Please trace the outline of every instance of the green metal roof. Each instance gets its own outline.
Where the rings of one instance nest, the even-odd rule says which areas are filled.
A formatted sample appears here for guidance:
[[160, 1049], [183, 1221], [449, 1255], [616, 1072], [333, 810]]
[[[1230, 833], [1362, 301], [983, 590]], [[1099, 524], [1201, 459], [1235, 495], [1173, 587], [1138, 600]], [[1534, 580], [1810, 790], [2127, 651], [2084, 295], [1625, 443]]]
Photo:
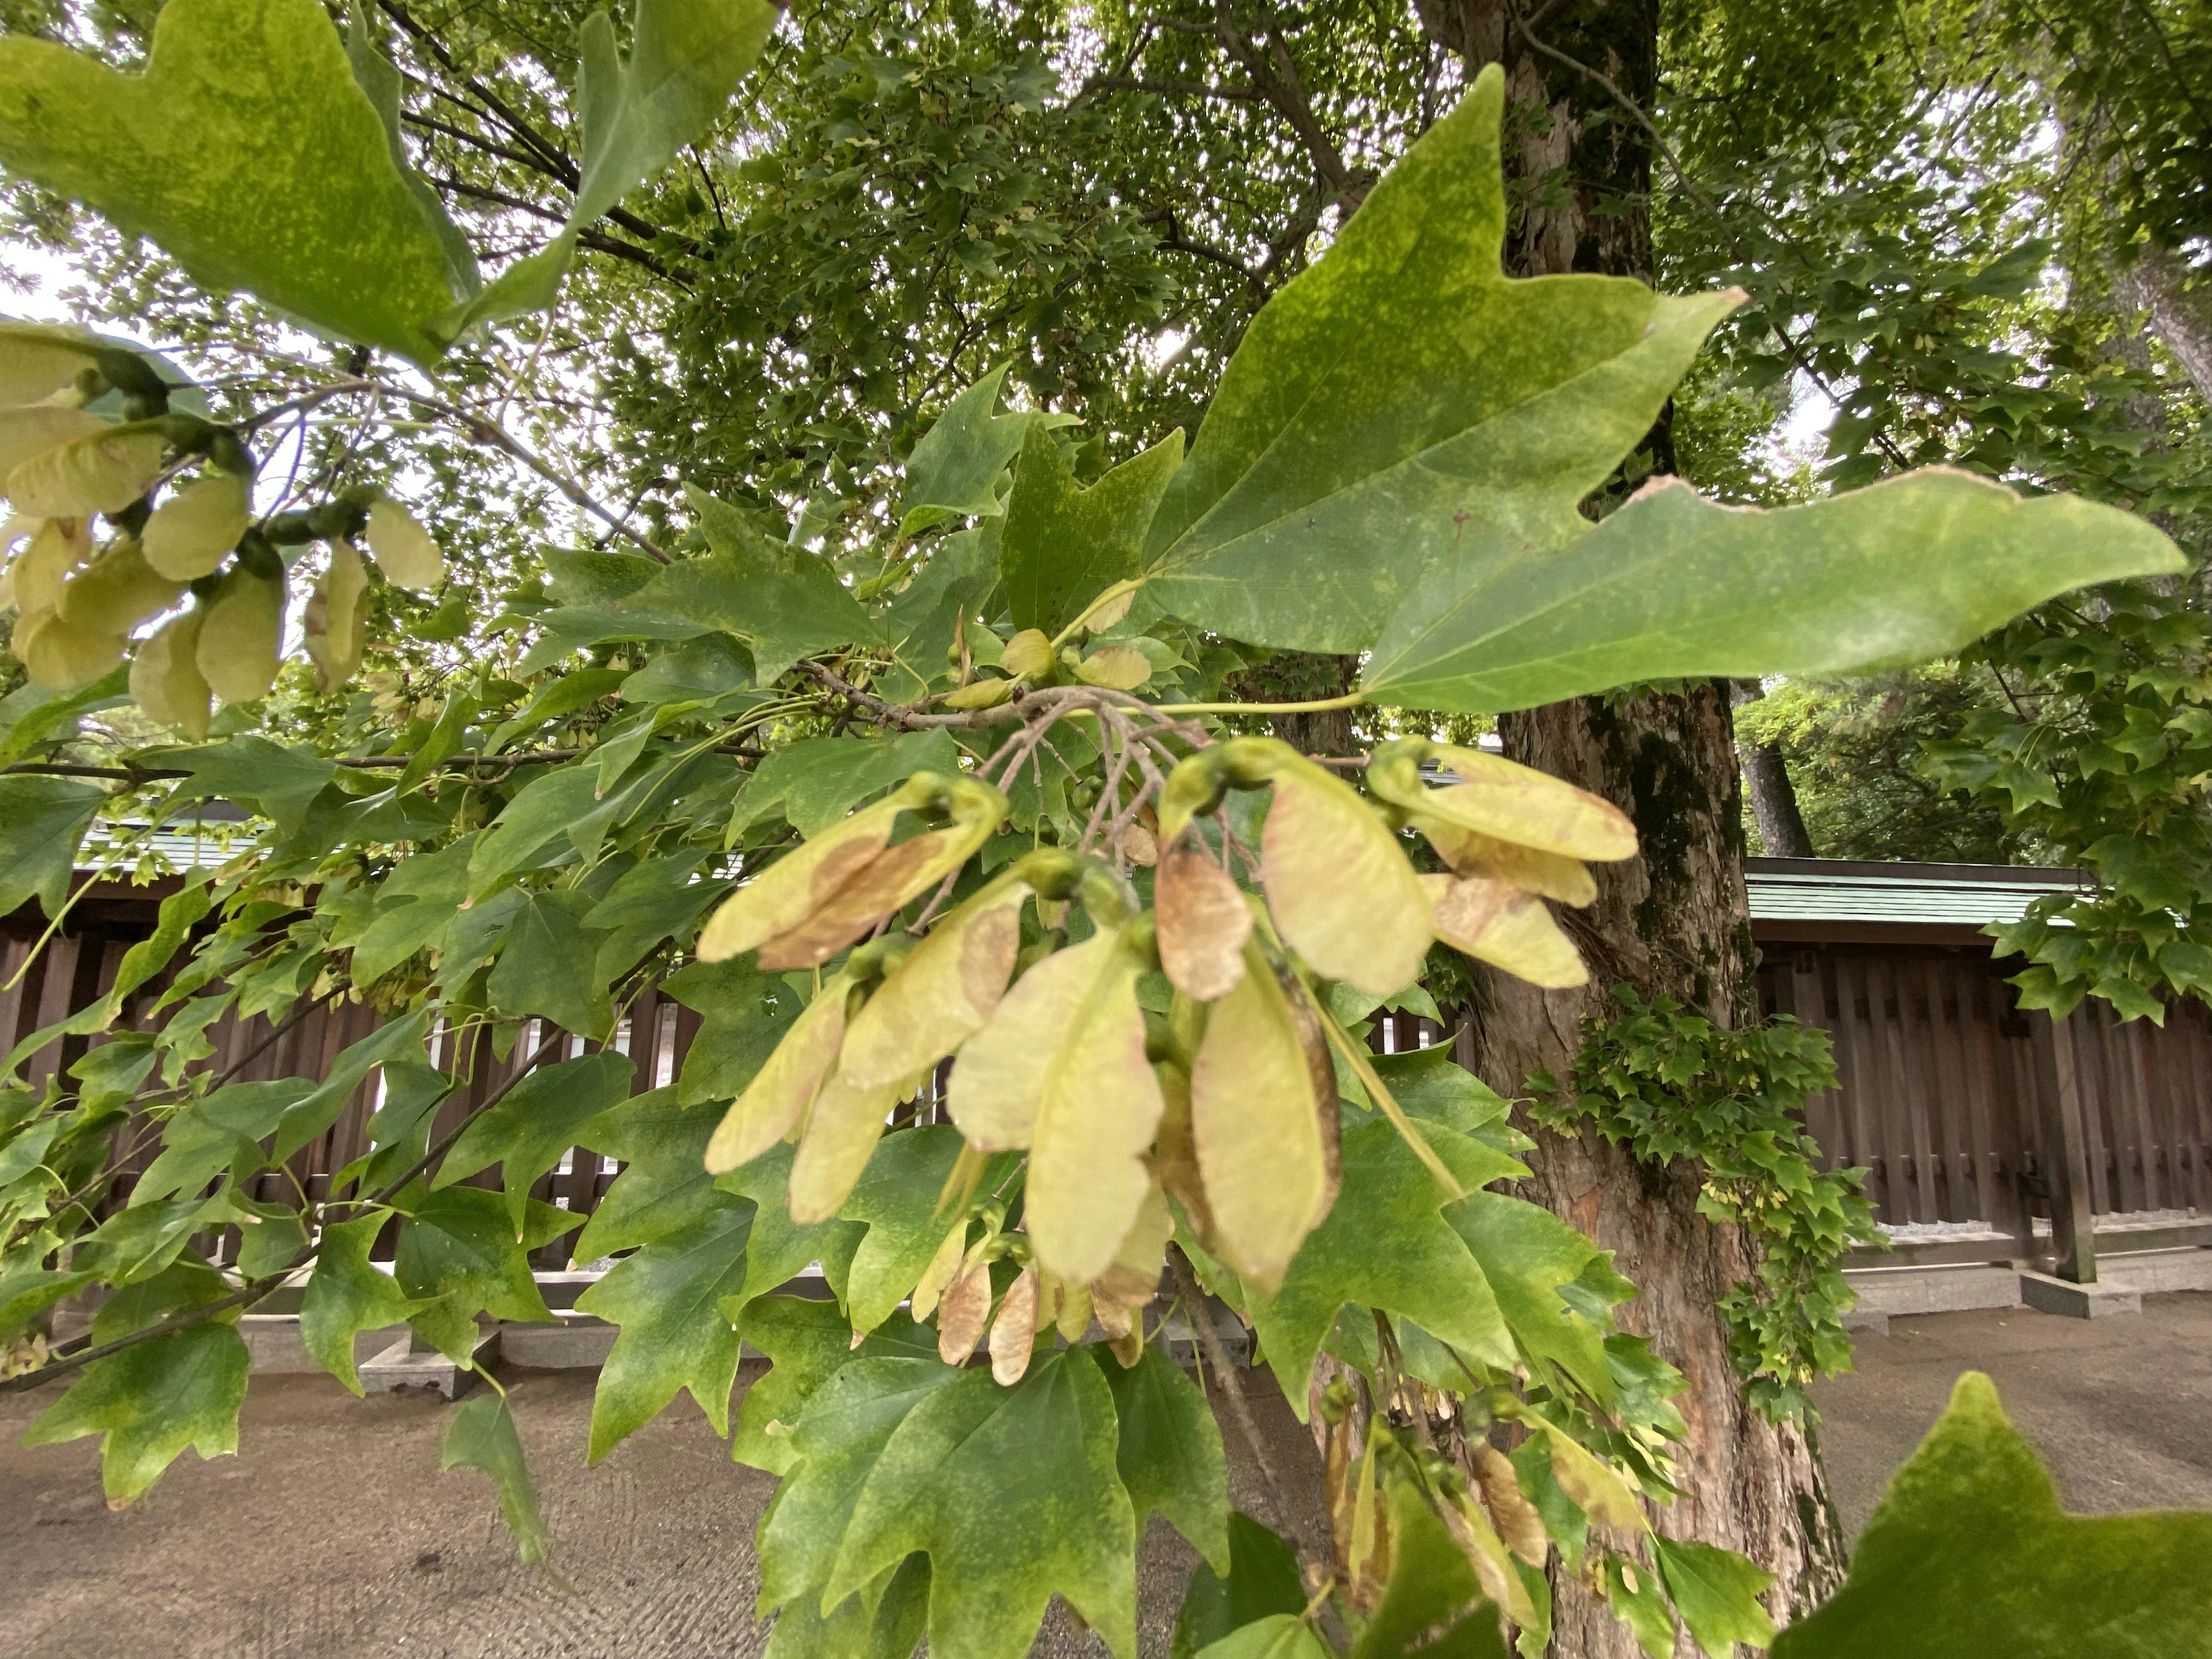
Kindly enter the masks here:
[[1750, 912], [1753, 921], [1808, 921], [1976, 927], [2018, 920], [2032, 901], [2048, 893], [2086, 887], [2087, 877], [2075, 869], [1952, 864], [1753, 858], [1745, 861]]

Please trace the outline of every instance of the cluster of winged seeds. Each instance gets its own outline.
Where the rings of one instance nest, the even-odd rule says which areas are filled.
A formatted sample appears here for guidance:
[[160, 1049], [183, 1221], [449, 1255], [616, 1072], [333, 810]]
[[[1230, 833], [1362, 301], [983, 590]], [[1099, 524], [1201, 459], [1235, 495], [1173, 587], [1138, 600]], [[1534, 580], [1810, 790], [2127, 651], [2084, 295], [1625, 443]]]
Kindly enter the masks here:
[[[943, 1358], [964, 1362], [988, 1328], [994, 1374], [1014, 1382], [1047, 1327], [1076, 1340], [1094, 1319], [1130, 1364], [1176, 1224], [1258, 1290], [1271, 1291], [1336, 1197], [1339, 1088], [1331, 1047], [1357, 1072], [1364, 1054], [1329, 1014], [1325, 981], [1386, 998], [1413, 985], [1435, 939], [1544, 987], [1581, 983], [1584, 969], [1542, 899], [1583, 905], [1595, 892], [1584, 861], [1626, 859], [1637, 844], [1629, 820], [1605, 801], [1498, 757], [1417, 738], [1384, 745], [1365, 770], [1373, 800], [1277, 739], [1243, 738], [1208, 745], [1177, 764], [1160, 793], [1151, 908], [1111, 865], [1081, 852], [1044, 847], [1015, 860], [939, 919], [888, 932], [901, 909], [955, 877], [1005, 819], [1007, 801], [981, 781], [924, 773], [787, 854], [724, 903], [701, 934], [697, 953], [710, 962], [755, 951], [764, 969], [821, 969], [846, 953], [713, 1136], [707, 1166], [720, 1174], [795, 1139], [787, 1204], [801, 1224], [832, 1217], [861, 1176], [891, 1112], [950, 1056], [949, 1113], [968, 1144], [962, 1164], [969, 1192], [990, 1154], [1026, 1152], [1020, 1231], [1004, 1232], [1005, 1207], [988, 1205], [984, 1239], [969, 1246], [966, 1203], [913, 1296], [915, 1318], [937, 1317]], [[1229, 790], [1272, 790], [1256, 860], [1218, 812]], [[1425, 835], [1451, 873], [1417, 874], [1398, 831]], [[1157, 969], [1170, 990], [1164, 1013], [1142, 1006], [1139, 982]], [[992, 1318], [991, 1264], [1010, 1257], [1019, 1267]], [[1368, 1091], [1397, 1116], [1371, 1073]], [[1432, 787], [1425, 763], [1454, 780]], [[1256, 891], [1231, 872], [1239, 856]]]
[[[250, 702], [269, 693], [283, 650], [286, 568], [275, 542], [253, 522], [253, 459], [233, 430], [167, 407], [173, 387], [143, 356], [73, 329], [0, 320], [0, 483], [13, 514], [0, 528], [0, 607], [18, 611], [11, 647], [39, 687], [70, 691], [97, 680], [121, 664], [137, 629], [170, 611], [177, 612], [137, 647], [129, 678], [131, 695], [150, 717], [196, 739], [206, 736], [214, 704]], [[443, 580], [443, 556], [428, 534], [394, 502], [377, 497], [332, 504], [329, 523], [291, 527], [327, 539], [330, 560], [303, 612], [304, 645], [327, 691], [352, 677], [364, 651], [368, 574], [350, 537], [362, 534], [389, 580], [424, 590]], [[105, 520], [110, 535], [96, 538], [94, 518]]]

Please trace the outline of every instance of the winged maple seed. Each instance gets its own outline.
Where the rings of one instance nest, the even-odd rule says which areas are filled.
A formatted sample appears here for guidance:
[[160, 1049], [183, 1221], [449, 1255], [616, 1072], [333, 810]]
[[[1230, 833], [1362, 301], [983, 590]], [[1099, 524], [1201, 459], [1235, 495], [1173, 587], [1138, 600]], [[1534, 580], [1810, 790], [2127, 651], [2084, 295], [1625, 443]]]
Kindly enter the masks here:
[[1022, 1269], [1006, 1292], [990, 1327], [988, 1345], [994, 1379], [1003, 1386], [1012, 1386], [1025, 1374], [1034, 1346], [1038, 1323], [1038, 1271], [1033, 1265]]
[[[762, 969], [780, 969], [819, 966], [964, 862], [996, 829], [1008, 810], [1004, 795], [974, 779], [921, 771], [884, 800], [850, 816], [779, 860], [722, 904], [700, 934], [696, 954], [708, 963], [757, 949]], [[894, 846], [890, 840], [901, 813], [950, 823]]]

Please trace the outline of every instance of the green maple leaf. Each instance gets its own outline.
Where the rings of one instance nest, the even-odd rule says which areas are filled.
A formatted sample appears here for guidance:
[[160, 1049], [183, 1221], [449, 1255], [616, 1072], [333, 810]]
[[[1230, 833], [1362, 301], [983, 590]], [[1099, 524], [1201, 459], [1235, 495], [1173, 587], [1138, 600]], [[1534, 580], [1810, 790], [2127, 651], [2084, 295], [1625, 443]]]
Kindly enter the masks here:
[[1376, 642], [1361, 687], [1390, 704], [1479, 713], [1521, 708], [1646, 680], [1830, 672], [1907, 664], [1955, 649], [2057, 593], [2097, 582], [2182, 568], [2179, 552], [2149, 523], [2115, 508], [2057, 495], [2024, 499], [1987, 479], [1930, 468], [1826, 500], [1769, 512], [1706, 502], [1678, 479], [1658, 480], [1569, 548], [1529, 547], [1472, 569], [1438, 568], [1417, 583]]
[[1231, 1572], [1226, 1463], [1219, 1429], [1200, 1389], [1158, 1344], [1148, 1344], [1136, 1365], [1124, 1369], [1102, 1345], [1084, 1349], [1098, 1364], [1113, 1395], [1119, 1431], [1116, 1468], [1141, 1531], [1146, 1517], [1156, 1509], [1200, 1550], [1210, 1567], [1222, 1575]]
[[442, 349], [432, 324], [454, 303], [443, 242], [395, 161], [383, 122], [349, 67], [344, 46], [323, 8], [309, 0], [182, 0], [159, 13], [143, 76], [124, 76], [62, 46], [18, 35], [0, 45], [0, 159], [17, 174], [98, 210], [129, 234], [146, 235], [174, 255], [198, 283], [216, 292], [243, 288], [331, 337], [374, 343], [427, 362]]
[[577, 1145], [580, 1132], [623, 1099], [635, 1070], [632, 1062], [617, 1051], [605, 1051], [533, 1070], [496, 1104], [471, 1121], [444, 1158], [432, 1184], [434, 1191], [442, 1189], [498, 1162], [501, 1166], [506, 1203], [515, 1232], [522, 1231], [531, 1186], [556, 1165], [562, 1152]]
[[1193, 1659], [1243, 1627], [1278, 1616], [1296, 1620], [1308, 1601], [1293, 1549], [1279, 1534], [1241, 1511], [1230, 1515], [1227, 1529], [1231, 1565], [1224, 1574], [1205, 1561], [1194, 1571], [1176, 1618], [1169, 1659]]
[[719, 1107], [682, 1105], [672, 1086], [632, 1097], [576, 1132], [582, 1142], [622, 1161], [623, 1167], [600, 1200], [573, 1249], [575, 1261], [587, 1262], [653, 1241], [732, 1206], [737, 1201], [718, 1189], [704, 1166], [704, 1151], [720, 1116]]
[[465, 1402], [454, 1412], [441, 1451], [441, 1468], [473, 1468], [491, 1478], [499, 1493], [502, 1512], [524, 1565], [536, 1565], [546, 1560], [551, 1543], [513, 1415], [504, 1395], [484, 1394]]
[[[938, 1202], [963, 1144], [959, 1130], [950, 1125], [927, 1125], [885, 1135], [839, 1213], [842, 1219], [866, 1227], [846, 1273], [846, 1302], [852, 1330], [872, 1331], [891, 1316], [912, 1290], [957, 1217], [938, 1212]], [[978, 1190], [994, 1191], [1018, 1160], [1018, 1154], [1002, 1154], [988, 1164]]]
[[592, 902], [581, 893], [533, 891], [511, 921], [499, 958], [486, 982], [486, 994], [503, 1016], [542, 1016], [568, 1031], [604, 1041], [612, 1030], [614, 1011], [608, 987], [597, 970], [598, 939], [585, 930], [582, 920]]
[[750, 1200], [754, 1205], [752, 1243], [748, 1270], [726, 1311], [736, 1321], [745, 1302], [781, 1287], [817, 1261], [823, 1266], [824, 1279], [842, 1303], [845, 1293], [847, 1266], [860, 1243], [863, 1229], [854, 1222], [835, 1218], [804, 1227], [792, 1222], [786, 1203], [786, 1189], [796, 1146], [782, 1143], [741, 1168], [716, 1179], [719, 1189]]
[[1109, 471], [1088, 489], [1079, 486], [1058, 443], [1042, 425], [1032, 425], [1017, 462], [1000, 547], [1000, 561], [1012, 620], [1018, 629], [1037, 629], [1055, 636], [1109, 585], [1137, 575], [1146, 532], [1170, 478], [1182, 460], [1183, 446], [1181, 430]]
[[1539, 1206], [1500, 1193], [1476, 1192], [1445, 1209], [1444, 1215], [1478, 1262], [1518, 1346], [1529, 1359], [1556, 1364], [1602, 1407], [1611, 1407], [1615, 1385], [1604, 1346], [1604, 1332], [1559, 1297], [1559, 1287], [1575, 1284], [1590, 1264], [1603, 1254], [1583, 1235]]
[[576, 1308], [621, 1327], [599, 1379], [593, 1397], [587, 1461], [596, 1462], [623, 1438], [657, 1415], [683, 1389], [688, 1389], [719, 1435], [728, 1434], [729, 1401], [743, 1346], [726, 1306], [747, 1276], [747, 1243], [755, 1218], [746, 1206], [736, 1206], [642, 1247], [623, 1260], [576, 1300]]
[[823, 1596], [860, 1498], [881, 1455], [901, 1425], [919, 1404], [964, 1374], [942, 1364], [933, 1352], [921, 1357], [862, 1357], [839, 1368], [813, 1389], [789, 1432], [790, 1469], [758, 1531], [762, 1612], [809, 1598], [821, 1614], [845, 1599]]
[[106, 791], [94, 786], [42, 775], [0, 775], [0, 906], [9, 912], [36, 896], [49, 917], [58, 916], [67, 898], [76, 849], [100, 805], [108, 798]]
[[[1121, 1659], [1133, 1659], [1135, 1646], [1134, 1523], [1130, 1501], [1116, 1472], [1116, 1425], [1111, 1390], [1089, 1356], [1066, 1350], [1042, 1357], [1014, 1388], [1001, 1388], [985, 1370], [963, 1370], [925, 1392], [890, 1434], [859, 1491], [820, 1601], [830, 1609], [921, 1550], [931, 1556], [932, 1578], [927, 1632], [931, 1650], [966, 1659], [1017, 1659], [1028, 1651], [1054, 1593], [1063, 1596]], [[816, 1422], [812, 1407], [801, 1419], [802, 1434]]]
[[[1347, 1125], [1341, 1136], [1341, 1188], [1330, 1213], [1303, 1244], [1273, 1297], [1248, 1296], [1248, 1310], [1262, 1352], [1295, 1412], [1304, 1420], [1310, 1364], [1346, 1305], [1379, 1309], [1410, 1320], [1467, 1358], [1510, 1369], [1516, 1359], [1507, 1322], [1479, 1262], [1441, 1211], [1452, 1199], [1390, 1124], [1378, 1120]], [[1492, 1146], [1433, 1123], [1415, 1120], [1414, 1126], [1467, 1189], [1524, 1174], [1526, 1167]]]
[[395, 1278], [407, 1296], [428, 1304], [410, 1321], [415, 1329], [459, 1365], [471, 1364], [479, 1310], [503, 1321], [550, 1322], [553, 1318], [532, 1276], [526, 1253], [580, 1224], [582, 1218], [533, 1199], [526, 1208], [520, 1236], [501, 1194], [481, 1188], [457, 1187], [398, 1200], [404, 1215], [395, 1255]]
[[94, 1433], [101, 1435], [102, 1485], [112, 1506], [121, 1507], [143, 1494], [188, 1446], [204, 1459], [236, 1452], [238, 1413], [246, 1395], [250, 1357], [245, 1342], [232, 1324], [211, 1319], [142, 1341], [88, 1364], [66, 1393], [34, 1421], [23, 1437], [27, 1446], [57, 1443]]
[[1197, 625], [1256, 644], [1344, 653], [1370, 647], [1412, 587], [1431, 568], [1468, 572], [1524, 547], [1553, 552], [1588, 532], [1577, 507], [1643, 437], [1711, 327], [1738, 301], [1733, 294], [1668, 299], [1630, 279], [1580, 276], [1508, 281], [1499, 261], [1507, 216], [1498, 146], [1505, 79], [1493, 65], [1453, 112], [1435, 124], [1376, 185], [1324, 256], [1273, 297], [1245, 331], [1149, 536], [1147, 564], [1159, 602]]
[[996, 493], [997, 481], [1021, 449], [1032, 423], [1049, 428], [1071, 423], [1074, 417], [1023, 411], [1000, 415], [994, 413], [1008, 365], [1001, 365], [959, 393], [916, 444], [907, 462], [898, 533], [901, 538], [956, 516], [994, 516], [1004, 506]]
[[356, 1334], [365, 1329], [381, 1329], [406, 1322], [427, 1304], [406, 1295], [394, 1276], [373, 1267], [368, 1255], [389, 1217], [379, 1212], [323, 1229], [315, 1263], [303, 1294], [299, 1316], [301, 1338], [307, 1352], [358, 1397], [364, 1395], [353, 1354]]
[[771, 1359], [771, 1368], [750, 1385], [741, 1401], [732, 1439], [732, 1459], [781, 1476], [799, 1461], [793, 1429], [814, 1394], [844, 1366], [866, 1358], [886, 1357], [934, 1360], [938, 1343], [934, 1331], [901, 1315], [870, 1334], [857, 1352], [852, 1347], [850, 1327], [834, 1303], [800, 1297], [770, 1295], [754, 1299], [745, 1309], [744, 1338]]
[[[1988, 1654], [2011, 1659], [2171, 1659], [2212, 1653], [2212, 1513], [2155, 1511], [2088, 1517], [2064, 1514], [2047, 1469], [2004, 1414], [1988, 1376], [1970, 1371], [1958, 1380], [1947, 1411], [1893, 1480], [1858, 1540], [1844, 1587], [1826, 1604], [1780, 1633], [1774, 1659], [1948, 1659]], [[1676, 1588], [1676, 1603], [1695, 1632], [1689, 1603]]]

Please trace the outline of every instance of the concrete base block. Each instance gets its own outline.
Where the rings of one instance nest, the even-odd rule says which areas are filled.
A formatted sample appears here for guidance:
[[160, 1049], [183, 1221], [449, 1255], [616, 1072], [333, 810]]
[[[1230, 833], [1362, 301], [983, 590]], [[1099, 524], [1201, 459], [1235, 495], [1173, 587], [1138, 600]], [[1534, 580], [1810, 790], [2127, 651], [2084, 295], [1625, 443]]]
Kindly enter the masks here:
[[2185, 1248], [2166, 1250], [2099, 1255], [2099, 1282], [2141, 1293], [2212, 1291], [2212, 1249]]
[[1988, 1266], [1965, 1266], [1851, 1270], [1845, 1273], [1846, 1280], [1858, 1294], [1857, 1315], [1904, 1316], [2014, 1307], [2021, 1304], [2020, 1274], [2013, 1268]]
[[501, 1327], [501, 1355], [505, 1363], [539, 1369], [597, 1369], [604, 1364], [618, 1332], [614, 1325], [590, 1316], [558, 1309], [553, 1323], [508, 1323]]
[[[238, 1328], [248, 1346], [251, 1371], [257, 1374], [319, 1373], [323, 1368], [307, 1355], [301, 1343], [297, 1316], [293, 1314], [249, 1313], [241, 1317]], [[354, 1341], [354, 1357], [357, 1366], [377, 1357], [409, 1335], [404, 1325], [358, 1332]]]
[[1847, 1332], [1887, 1337], [1890, 1335], [1891, 1314], [1862, 1306], [1841, 1316], [1840, 1322]]
[[[416, 1352], [411, 1334], [358, 1367], [365, 1393], [386, 1393], [406, 1388], [429, 1389], [451, 1400], [465, 1392], [475, 1378], [472, 1370], [458, 1366], [443, 1354], [428, 1348]], [[472, 1356], [479, 1368], [497, 1359], [501, 1351], [501, 1328], [495, 1325], [482, 1331]]]
[[2085, 1319], [2142, 1313], [2141, 1291], [2105, 1283], [2079, 1284], [2037, 1272], [2023, 1271], [2018, 1274], [2021, 1299], [2029, 1307], [2046, 1313]]

